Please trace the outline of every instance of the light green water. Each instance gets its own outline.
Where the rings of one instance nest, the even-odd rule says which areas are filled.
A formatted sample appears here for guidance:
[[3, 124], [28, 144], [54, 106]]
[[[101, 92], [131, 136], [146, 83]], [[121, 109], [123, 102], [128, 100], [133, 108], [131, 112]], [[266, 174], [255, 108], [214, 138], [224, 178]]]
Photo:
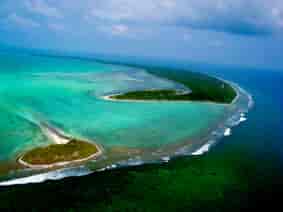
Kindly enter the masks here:
[[124, 91], [149, 88], [178, 88], [183, 86], [174, 82], [158, 78], [142, 70], [122, 66], [103, 64], [85, 60], [31, 56], [13, 56], [2, 54], [0, 58], [0, 151], [0, 161], [15, 160], [18, 154], [34, 147], [51, 143], [42, 134], [36, 125], [39, 120], [47, 121], [53, 126], [63, 130], [69, 134], [87, 138], [98, 143], [106, 150], [116, 147], [126, 147], [142, 149], [149, 148], [153, 149], [170, 145], [197, 137], [208, 129], [215, 128], [227, 111], [227, 106], [214, 104], [186, 102], [117, 102], [107, 101], [101, 98], [104, 95]]

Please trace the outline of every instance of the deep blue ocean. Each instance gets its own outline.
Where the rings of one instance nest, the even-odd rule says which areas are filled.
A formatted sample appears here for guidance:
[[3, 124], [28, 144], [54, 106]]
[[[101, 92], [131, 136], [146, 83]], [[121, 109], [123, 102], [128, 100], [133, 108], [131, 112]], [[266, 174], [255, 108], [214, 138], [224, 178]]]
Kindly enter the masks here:
[[256, 154], [260, 158], [276, 158], [275, 162], [279, 164], [283, 163], [283, 91], [283, 69], [274, 69], [262, 67], [256, 68], [255, 67], [231, 65], [219, 65], [205, 64], [182, 61], [166, 62], [158, 61], [158, 62], [143, 60], [143, 62], [136, 62], [136, 64], [144, 64], [142, 63], [154, 64], [158, 66], [170, 67], [178, 69], [191, 70], [222, 78], [229, 81], [236, 83], [248, 92], [252, 96], [254, 103], [253, 107], [249, 112], [247, 121], [233, 129], [232, 136], [224, 138], [210, 151], [221, 151], [226, 148], [229, 148], [229, 143], [241, 148], [246, 151], [249, 151]]
[[[170, 62], [149, 60], [144, 59], [142, 62], [136, 60], [136, 65], [137, 64], [143, 64], [167, 67], [178, 69], [190, 70], [207, 74], [213, 76], [219, 77], [237, 84], [247, 91], [252, 97], [254, 101], [253, 107], [249, 112], [247, 121], [233, 129], [232, 136], [223, 138], [221, 142], [213, 148], [213, 151], [220, 151], [225, 145], [223, 144], [231, 142], [242, 147], [242, 148], [258, 154], [261, 157], [266, 157], [273, 156], [277, 158], [277, 162], [280, 163], [283, 158], [283, 85], [283, 69], [274, 69], [263, 67], [256, 68], [256, 67], [232, 65], [216, 65], [201, 63], [181, 61], [168, 61]], [[127, 59], [130, 63], [135, 60]]]
[[[283, 72], [279, 70], [260, 69], [260, 70], [248, 68], [242, 68], [232, 69], [234, 68], [216, 69], [212, 68], [211, 70], [206, 70], [207, 73], [215, 74], [229, 80], [236, 82], [249, 92], [253, 96], [254, 102], [253, 108], [249, 113], [248, 121], [234, 130], [233, 135], [229, 138], [225, 138], [222, 143], [230, 141], [228, 140], [235, 142], [243, 148], [247, 149], [252, 152], [254, 152], [261, 158], [276, 157], [279, 164], [282, 164], [283, 154], [283, 91], [282, 93], [283, 85]], [[215, 149], [216, 151], [222, 147], [221, 142]]]

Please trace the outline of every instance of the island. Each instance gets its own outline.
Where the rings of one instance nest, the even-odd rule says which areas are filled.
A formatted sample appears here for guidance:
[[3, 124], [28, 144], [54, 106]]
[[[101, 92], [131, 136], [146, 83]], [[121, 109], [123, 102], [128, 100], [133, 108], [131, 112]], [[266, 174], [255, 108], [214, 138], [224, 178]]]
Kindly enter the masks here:
[[[172, 89], [158, 89], [150, 88], [142, 90], [136, 90], [108, 95], [103, 97], [105, 100], [120, 101], [198, 101], [222, 104], [231, 104], [235, 99], [237, 95], [237, 92], [231, 84], [223, 80], [203, 74], [186, 71], [180, 71], [161, 69], [146, 69], [151, 74], [164, 79], [177, 82], [180, 86]], [[19, 157], [18, 162], [26, 167], [33, 168], [51, 168], [57, 166], [64, 166], [69, 164], [81, 162], [97, 158], [102, 154], [102, 150], [95, 142], [91, 142], [83, 139], [80, 139], [75, 136], [70, 136], [60, 129], [51, 125], [49, 122], [44, 121], [40, 121], [38, 125], [42, 132], [53, 144], [47, 146], [34, 148], [26, 152]]]
[[188, 90], [160, 89], [152, 89], [131, 91], [123, 93], [109, 95], [104, 97], [104, 99], [109, 100], [155, 100], [159, 101], [163, 100], [170, 101], [198, 101], [219, 103], [226, 104], [231, 104], [237, 95], [236, 91], [230, 84], [225, 81], [199, 73], [185, 71], [159, 70], [157, 69], [151, 70], [149, 68], [148, 72], [159, 77], [174, 81], [184, 85]]
[[40, 128], [43, 133], [54, 143], [44, 147], [38, 147], [30, 150], [26, 152], [19, 157], [18, 162], [26, 167], [33, 168], [50, 168], [58, 166], [62, 166], [74, 163], [77, 163], [98, 158], [102, 153], [102, 149], [96, 144], [92, 142], [86, 140], [70, 137], [66, 135], [61, 131], [57, 129], [52, 127], [46, 123], [40, 123]]

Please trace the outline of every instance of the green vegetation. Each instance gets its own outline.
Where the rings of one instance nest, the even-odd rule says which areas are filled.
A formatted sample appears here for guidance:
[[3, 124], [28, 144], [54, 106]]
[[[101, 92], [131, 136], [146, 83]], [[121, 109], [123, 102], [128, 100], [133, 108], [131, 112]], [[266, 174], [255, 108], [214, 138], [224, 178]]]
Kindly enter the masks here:
[[136, 91], [128, 92], [124, 94], [112, 96], [111, 98], [116, 99], [126, 99], [145, 100], [190, 100], [189, 95], [187, 94], [182, 94], [177, 92], [179, 91], [171, 90], [147, 90], [143, 91]]
[[110, 98], [119, 99], [147, 100], [172, 100], [176, 101], [180, 100], [187, 101], [209, 101], [219, 103], [231, 103], [236, 96], [236, 92], [232, 86], [225, 82], [220, 80], [203, 74], [185, 71], [178, 71], [162, 69], [149, 69], [150, 73], [158, 76], [164, 78], [178, 82], [188, 87], [193, 92], [181, 94], [174, 90], [156, 90], [134, 91], [128, 92], [124, 94], [113, 96]]
[[204, 74], [186, 71], [177, 70], [159, 69], [149, 69], [148, 71], [153, 74], [161, 77], [181, 83], [186, 86], [190, 88], [192, 92], [186, 98], [193, 101], [210, 101], [220, 103], [230, 103], [233, 101], [237, 94], [233, 87], [227, 83], [221, 80], [209, 76]]
[[48, 165], [60, 162], [65, 162], [77, 160], [86, 158], [98, 152], [99, 151], [96, 145], [82, 141], [74, 139], [69, 142], [70, 143], [64, 144], [56, 144], [50, 145], [46, 147], [40, 147], [33, 149], [30, 151], [24, 154], [22, 158], [23, 161], [32, 165]]

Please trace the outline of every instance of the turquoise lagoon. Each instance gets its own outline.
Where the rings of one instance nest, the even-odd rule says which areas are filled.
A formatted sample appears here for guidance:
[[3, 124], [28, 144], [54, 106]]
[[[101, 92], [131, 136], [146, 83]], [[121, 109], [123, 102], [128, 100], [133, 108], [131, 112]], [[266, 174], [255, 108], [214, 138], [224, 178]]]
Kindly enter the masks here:
[[[52, 174], [51, 178], [59, 178], [71, 175], [77, 175], [119, 166], [136, 165], [144, 163], [166, 161], [175, 156], [201, 154], [224, 135], [230, 135], [229, 129], [244, 120], [252, 101], [250, 95], [233, 83], [238, 92], [238, 99], [230, 105], [194, 102], [130, 102], [107, 101], [102, 97], [106, 95], [133, 90], [155, 88], [172, 88], [185, 89], [182, 85], [172, 81], [160, 78], [148, 73], [145, 69], [126, 66], [100, 63], [95, 61], [62, 57], [56, 57], [1, 54], [0, 59], [0, 174], [2, 180], [18, 177], [24, 177], [45, 172], [53, 173], [49, 175], [45, 174], [46, 179]], [[77, 167], [70, 167], [55, 171], [55, 177], [54, 170], [35, 170], [25, 169], [17, 164], [17, 158], [24, 152], [35, 147], [47, 145], [51, 143], [42, 133], [39, 127], [41, 122], [46, 122], [53, 127], [61, 130], [70, 135], [88, 139], [100, 145], [104, 151], [103, 156], [96, 161], [90, 161]]]

